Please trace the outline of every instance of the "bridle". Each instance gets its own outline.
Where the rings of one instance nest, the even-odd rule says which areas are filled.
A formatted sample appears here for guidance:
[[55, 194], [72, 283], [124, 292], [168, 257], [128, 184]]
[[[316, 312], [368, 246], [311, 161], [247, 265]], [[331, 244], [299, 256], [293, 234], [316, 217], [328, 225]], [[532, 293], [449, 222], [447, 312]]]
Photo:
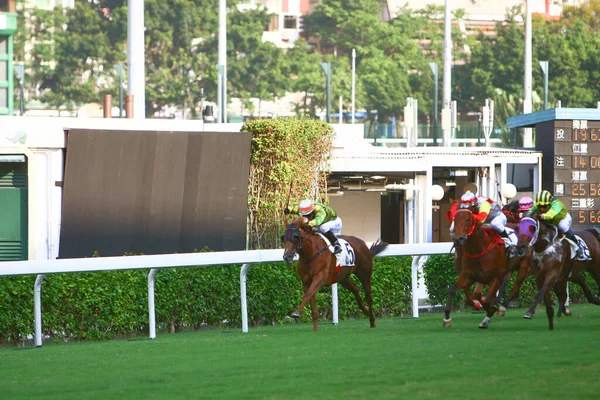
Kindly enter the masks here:
[[[471, 225], [466, 235], [468, 238], [474, 231], [476, 226], [476, 222], [474, 218], [472, 218], [471, 221]], [[467, 209], [460, 209], [455, 213], [457, 214], [460, 212], [469, 212], [471, 215], [471, 217], [473, 213], [471, 210]]]
[[[290, 224], [286, 230], [284, 235], [281, 238], [284, 243], [289, 241], [294, 245], [297, 253], [302, 250], [302, 243], [305, 238], [301, 231], [295, 224]], [[329, 249], [327, 245], [322, 248], [309, 260], [305, 263], [309, 264], [325, 251]]]

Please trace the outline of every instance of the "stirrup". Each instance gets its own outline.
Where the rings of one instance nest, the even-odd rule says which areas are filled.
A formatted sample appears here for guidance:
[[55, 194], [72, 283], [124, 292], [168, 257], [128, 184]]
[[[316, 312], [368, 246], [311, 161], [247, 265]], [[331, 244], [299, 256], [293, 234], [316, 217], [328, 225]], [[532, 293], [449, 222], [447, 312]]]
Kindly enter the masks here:
[[335, 243], [337, 244], [333, 245], [333, 254], [337, 255], [342, 253], [342, 249], [340, 244], [339, 243]]

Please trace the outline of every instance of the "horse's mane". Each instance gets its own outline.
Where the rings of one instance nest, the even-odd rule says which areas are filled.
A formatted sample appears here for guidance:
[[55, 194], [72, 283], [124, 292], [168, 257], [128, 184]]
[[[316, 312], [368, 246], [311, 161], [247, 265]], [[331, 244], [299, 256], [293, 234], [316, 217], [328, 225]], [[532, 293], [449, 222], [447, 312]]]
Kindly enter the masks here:
[[301, 217], [296, 220], [293, 223], [298, 229], [303, 231], [307, 234], [311, 234], [313, 233], [313, 229], [312, 228], [308, 223], [308, 219], [304, 217]]
[[518, 213], [519, 211], [519, 200], [513, 200], [507, 204], [503, 207], [503, 209], [512, 213]]

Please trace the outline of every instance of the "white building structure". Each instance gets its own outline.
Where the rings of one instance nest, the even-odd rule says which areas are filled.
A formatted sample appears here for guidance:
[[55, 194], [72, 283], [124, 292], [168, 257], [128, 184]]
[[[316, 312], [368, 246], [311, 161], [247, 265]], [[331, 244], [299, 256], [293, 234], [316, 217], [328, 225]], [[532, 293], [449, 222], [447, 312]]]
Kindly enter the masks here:
[[[352, 234], [371, 242], [385, 234], [393, 238], [392, 243], [419, 243], [445, 240], [442, 214], [447, 200], [435, 202], [432, 196], [432, 184], [439, 184], [446, 192], [445, 198], [459, 196], [463, 189], [473, 185], [484, 195], [499, 199], [499, 190], [509, 179], [510, 166], [514, 165], [530, 170], [533, 190], [538, 190], [541, 173], [541, 153], [507, 149], [473, 147], [449, 148], [417, 147], [409, 148], [387, 148], [372, 146], [362, 138], [363, 126], [358, 124], [352, 125], [333, 125], [336, 132], [329, 182], [330, 202], [343, 217], [345, 234]], [[4, 213], [20, 215], [27, 227], [23, 232], [22, 244], [24, 248], [21, 259], [41, 260], [57, 258], [60, 233], [64, 157], [66, 153], [65, 131], [73, 129], [178, 131], [197, 132], [208, 131], [238, 132], [242, 124], [204, 124], [197, 120], [157, 120], [60, 118], [4, 117], [0, 137], [0, 172], [14, 170], [17, 162], [24, 172], [24, 188], [11, 187], [13, 180], [7, 180], [0, 190], [21, 190], [26, 199], [18, 203], [11, 203], [12, 210], [1, 204]]]

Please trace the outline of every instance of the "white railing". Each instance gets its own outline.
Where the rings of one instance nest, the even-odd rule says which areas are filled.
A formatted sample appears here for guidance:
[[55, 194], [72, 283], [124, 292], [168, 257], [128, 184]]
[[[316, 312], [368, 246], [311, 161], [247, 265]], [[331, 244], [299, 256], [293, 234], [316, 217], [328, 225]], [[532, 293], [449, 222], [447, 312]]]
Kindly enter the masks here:
[[[274, 249], [270, 250], [259, 250], [216, 252], [158, 255], [127, 256], [52, 260], [0, 262], [0, 276], [29, 275], [33, 274], [37, 275], [34, 288], [34, 307], [35, 341], [36, 347], [42, 347], [41, 286], [46, 274], [63, 273], [89, 272], [145, 269], [150, 269], [148, 283], [149, 335], [152, 340], [156, 337], [156, 332], [154, 298], [154, 284], [156, 273], [163, 268], [221, 265], [242, 264], [240, 275], [240, 282], [242, 317], [242, 332], [247, 333], [248, 328], [246, 292], [246, 280], [247, 272], [251, 265], [270, 262], [282, 262], [283, 249]], [[418, 263], [421, 257], [434, 254], [448, 254], [452, 249], [452, 243], [425, 243], [415, 244], [391, 245], [376, 257], [403, 256], [414, 256], [412, 264], [412, 295], [413, 316], [418, 318], [417, 277]], [[337, 324], [337, 284], [332, 286], [333, 316], [333, 322]]]

